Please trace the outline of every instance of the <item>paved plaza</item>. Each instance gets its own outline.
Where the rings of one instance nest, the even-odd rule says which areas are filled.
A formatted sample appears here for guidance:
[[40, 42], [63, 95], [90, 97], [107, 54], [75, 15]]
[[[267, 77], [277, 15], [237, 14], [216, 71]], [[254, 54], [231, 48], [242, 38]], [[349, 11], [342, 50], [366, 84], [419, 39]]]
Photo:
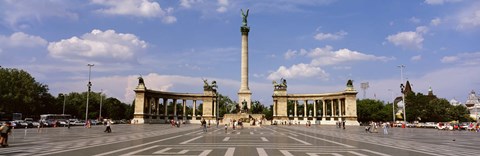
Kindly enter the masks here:
[[194, 155], [205, 156], [209, 155], [250, 156], [260, 155], [283, 156], [303, 156], [332, 155], [336, 156], [347, 155], [365, 156], [412, 155], [480, 155], [480, 149], [478, 145], [480, 138], [480, 133], [461, 131], [440, 131], [433, 129], [409, 128], [405, 129], [397, 128], [389, 129], [389, 134], [385, 136], [380, 128], [378, 133], [365, 133], [364, 128], [359, 126], [348, 126], [345, 130], [339, 129], [334, 126], [316, 126], [308, 127], [297, 125], [288, 126], [284, 125], [255, 127], [246, 127], [242, 129], [232, 130], [230, 127], [226, 133], [222, 127], [217, 128], [213, 126], [209, 128], [207, 132], [203, 132], [199, 125], [192, 124], [183, 125], [179, 128], [161, 124], [150, 125], [116, 125], [112, 126], [113, 133], [104, 133], [105, 126], [95, 126], [89, 129], [81, 127], [63, 128], [44, 128], [40, 134], [36, 129], [14, 129], [14, 135], [9, 138], [10, 147], [0, 149], [0, 155], [58, 155], [77, 156], [93, 155], [97, 156], [120, 155]]

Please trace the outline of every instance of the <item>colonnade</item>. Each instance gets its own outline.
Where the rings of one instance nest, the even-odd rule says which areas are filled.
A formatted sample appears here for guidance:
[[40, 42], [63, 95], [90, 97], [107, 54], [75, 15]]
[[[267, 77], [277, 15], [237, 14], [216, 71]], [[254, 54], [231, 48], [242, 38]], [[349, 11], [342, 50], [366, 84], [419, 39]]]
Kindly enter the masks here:
[[[183, 120], [186, 120], [188, 115], [186, 112], [187, 108], [187, 99], [179, 99], [159, 98], [151, 98], [150, 105], [146, 107], [145, 107], [147, 114], [150, 118], [151, 119], [164, 119], [170, 117], [177, 119], [178, 118], [176, 117], [181, 116]], [[191, 100], [193, 101], [192, 108], [191, 117], [192, 115], [192, 120], [195, 120], [197, 107], [197, 100]], [[182, 108], [182, 113], [179, 115], [177, 107], [177, 105], [179, 101], [183, 101], [181, 102]], [[170, 106], [173, 105], [173, 115], [168, 113], [172, 113], [172, 112], [168, 112], [168, 107]], [[162, 107], [163, 105], [163, 112], [160, 111], [160, 107]], [[162, 101], [161, 103], [159, 102]]]
[[[334, 121], [341, 121], [346, 114], [345, 98], [339, 98], [335, 99], [323, 99], [319, 100], [313, 99], [291, 100], [287, 100], [293, 102], [294, 106], [293, 105], [293, 110], [289, 110], [287, 105], [287, 114], [289, 118], [297, 118], [294, 120], [298, 120], [298, 118], [302, 118], [305, 120], [319, 120], [320, 118], [324, 121], [329, 120]], [[273, 111], [273, 116], [280, 116], [277, 110], [278, 108], [278, 100], [274, 100]], [[299, 106], [299, 101], [304, 101], [302, 114], [298, 113]], [[308, 109], [308, 105], [313, 105], [313, 109]], [[313, 101], [313, 104], [308, 102]]]
[[[139, 123], [166, 123], [169, 119], [189, 121], [187, 117], [186, 106], [188, 100], [193, 100], [192, 115], [192, 120], [196, 120], [197, 115], [196, 112], [197, 104], [200, 100], [202, 103], [202, 114], [198, 114], [204, 119], [214, 119], [217, 115], [216, 111], [217, 99], [217, 94], [215, 89], [208, 88], [204, 89], [204, 93], [197, 94], [187, 93], [164, 92], [162, 91], [148, 90], [144, 85], [144, 83], [140, 83], [134, 91], [136, 95], [135, 100], [134, 118], [132, 122]], [[180, 110], [183, 114], [179, 115], [177, 107], [177, 103], [181, 102], [181, 110]], [[173, 104], [173, 112], [169, 112], [168, 106], [171, 106], [170, 103]], [[161, 103], [163, 106], [163, 112], [160, 111]], [[177, 117], [181, 117], [180, 119]]]
[[[320, 124], [329, 124], [333, 125], [339, 121], [344, 121], [348, 125], [359, 125], [357, 120], [356, 97], [357, 92], [353, 87], [351, 79], [349, 80], [344, 91], [339, 92], [315, 94], [287, 94], [287, 87], [285, 86], [277, 87], [279, 86], [274, 86], [274, 92], [272, 96], [273, 100], [273, 118], [274, 122], [284, 123], [294, 121], [294, 123], [307, 123]], [[298, 108], [299, 102], [303, 100], [303, 111], [297, 110], [302, 108]], [[308, 109], [308, 105], [313, 105], [314, 108]], [[290, 107], [293, 102], [293, 108]], [[299, 112], [302, 112], [300, 115]]]

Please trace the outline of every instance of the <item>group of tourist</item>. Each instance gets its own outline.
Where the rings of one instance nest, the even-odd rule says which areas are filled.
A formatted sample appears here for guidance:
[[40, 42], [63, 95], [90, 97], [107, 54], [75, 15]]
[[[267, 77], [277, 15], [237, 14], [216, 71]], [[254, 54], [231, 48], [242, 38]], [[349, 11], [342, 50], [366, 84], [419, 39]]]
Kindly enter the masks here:
[[369, 125], [365, 127], [365, 132], [368, 133], [378, 133], [378, 129], [380, 126], [383, 130], [384, 134], [388, 134], [388, 128], [392, 127], [391, 126], [389, 122], [375, 122], [371, 121]]

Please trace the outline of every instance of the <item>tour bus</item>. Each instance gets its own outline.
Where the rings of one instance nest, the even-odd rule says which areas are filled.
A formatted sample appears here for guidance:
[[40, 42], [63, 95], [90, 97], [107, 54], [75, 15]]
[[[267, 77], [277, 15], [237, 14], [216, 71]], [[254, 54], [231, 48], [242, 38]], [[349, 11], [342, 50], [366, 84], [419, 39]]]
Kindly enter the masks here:
[[10, 113], [0, 112], [0, 121], [9, 121], [18, 120], [22, 120], [22, 113]]
[[57, 126], [61, 126], [66, 125], [67, 120], [71, 118], [71, 115], [67, 114], [42, 114], [44, 115], [40, 115], [40, 121], [43, 125], [44, 126], [52, 127]]

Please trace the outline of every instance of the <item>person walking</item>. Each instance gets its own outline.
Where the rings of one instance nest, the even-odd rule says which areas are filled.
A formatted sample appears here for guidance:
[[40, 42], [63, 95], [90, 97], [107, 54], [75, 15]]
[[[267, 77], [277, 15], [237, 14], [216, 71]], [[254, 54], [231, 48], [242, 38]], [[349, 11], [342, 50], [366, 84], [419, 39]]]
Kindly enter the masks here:
[[388, 134], [388, 128], [387, 130], [388, 126], [388, 123], [383, 123], [382, 125], [384, 132], [384, 134]]
[[8, 135], [11, 134], [11, 129], [12, 127], [10, 122], [7, 122], [3, 124], [0, 128], [0, 145], [1, 143], [2, 147], [4, 147], [8, 146]]
[[104, 132], [109, 133], [111, 133], [111, 122], [112, 121], [108, 120], [107, 119], [106, 128]]
[[205, 120], [203, 120], [202, 123], [203, 127], [203, 131], [206, 132], [207, 132], [207, 124]]

